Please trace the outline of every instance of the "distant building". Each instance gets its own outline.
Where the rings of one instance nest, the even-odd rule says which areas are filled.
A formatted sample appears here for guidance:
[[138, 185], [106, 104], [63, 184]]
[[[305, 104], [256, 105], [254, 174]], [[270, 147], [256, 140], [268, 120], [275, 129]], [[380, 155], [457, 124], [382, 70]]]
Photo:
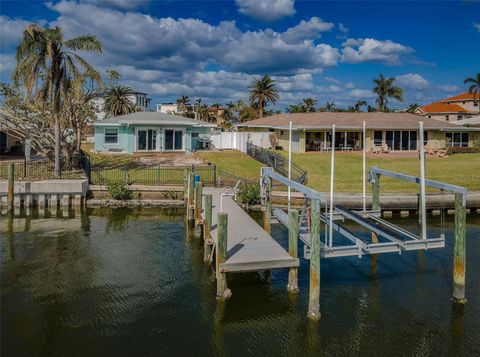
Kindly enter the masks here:
[[[148, 98], [147, 94], [142, 92], [137, 92], [135, 91], [128, 97], [133, 104], [140, 110], [138, 111], [143, 111], [147, 112], [151, 110], [150, 109], [151, 98]], [[97, 120], [101, 120], [106, 118], [107, 116], [103, 109], [104, 108], [105, 98], [108, 94], [107, 92], [103, 92], [93, 99], [93, 102], [97, 110]]]
[[458, 95], [443, 99], [439, 101], [419, 107], [415, 110], [415, 114], [422, 115], [429, 118], [450, 122], [467, 119], [480, 113], [479, 100], [467, 91]]
[[160, 104], [156, 104], [156, 111], [159, 112], [167, 114], [171, 114], [178, 113], [178, 105], [175, 103], [162, 103]]

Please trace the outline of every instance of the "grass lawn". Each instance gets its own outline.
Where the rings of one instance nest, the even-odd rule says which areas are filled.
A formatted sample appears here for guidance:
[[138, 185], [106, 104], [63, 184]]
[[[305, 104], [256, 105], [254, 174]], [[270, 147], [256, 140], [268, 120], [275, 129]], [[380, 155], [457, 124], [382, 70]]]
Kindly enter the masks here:
[[[473, 191], [480, 191], [480, 154], [456, 154], [444, 158], [428, 157], [426, 164], [426, 178], [441, 181], [457, 185], [464, 186]], [[242, 153], [234, 150], [218, 152], [204, 152], [196, 154], [209, 161], [216, 164], [219, 169], [236, 175], [251, 179], [258, 178], [261, 164]], [[335, 192], [362, 192], [362, 156], [356, 153], [337, 153], [335, 167]], [[329, 190], [330, 164], [330, 153], [304, 153], [292, 155], [293, 161], [303, 169], [308, 171], [308, 186], [324, 192]], [[419, 162], [418, 158], [401, 158], [392, 154], [367, 159], [367, 169], [375, 165], [381, 168], [414, 175], [420, 175]], [[382, 185], [382, 192], [419, 192], [418, 185], [383, 177], [381, 181]], [[367, 190], [370, 191], [371, 185], [367, 183]]]

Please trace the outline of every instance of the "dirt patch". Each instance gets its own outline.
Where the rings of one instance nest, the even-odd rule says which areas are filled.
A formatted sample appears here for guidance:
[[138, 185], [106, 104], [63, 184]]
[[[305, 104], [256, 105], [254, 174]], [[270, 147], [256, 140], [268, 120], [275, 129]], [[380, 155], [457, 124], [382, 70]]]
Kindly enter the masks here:
[[190, 154], [182, 153], [153, 153], [143, 154], [137, 153], [139, 154], [134, 154], [134, 158], [138, 163], [147, 164], [152, 164], [150, 165], [159, 164], [169, 166], [199, 165], [205, 163], [202, 159], [196, 156]]

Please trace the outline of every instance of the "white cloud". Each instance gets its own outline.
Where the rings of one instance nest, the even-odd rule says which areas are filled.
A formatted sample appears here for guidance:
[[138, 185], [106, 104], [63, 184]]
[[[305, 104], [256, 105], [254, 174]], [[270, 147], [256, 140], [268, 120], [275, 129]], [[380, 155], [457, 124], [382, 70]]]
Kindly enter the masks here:
[[10, 18], [6, 16], [0, 15], [0, 48], [3, 50], [9, 47], [18, 45], [22, 37], [23, 32], [27, 26], [33, 23], [36, 23], [43, 26], [46, 22], [45, 20], [41, 20], [36, 22], [23, 20], [24, 19], [16, 19]]
[[276, 21], [287, 16], [291, 16], [295, 14], [294, 4], [294, 0], [236, 0], [239, 12], [245, 15], [255, 19], [267, 22], [271, 22]]
[[399, 85], [404, 87], [407, 88], [421, 90], [429, 87], [429, 82], [422, 76], [418, 74], [409, 73], [396, 77], [396, 79]]
[[375, 94], [371, 91], [373, 90], [363, 89], [353, 89], [348, 92], [347, 91], [347, 95], [353, 98], [358, 99], [370, 99], [375, 98]]
[[448, 92], [456, 92], [460, 91], [460, 88], [456, 85], [452, 85], [447, 84], [443, 85], [438, 85], [438, 88], [443, 91]]
[[342, 61], [349, 63], [374, 62], [373, 61], [392, 65], [401, 63], [402, 56], [413, 52], [412, 48], [403, 45], [389, 40], [384, 41], [368, 38], [364, 39], [347, 39], [343, 44], [344, 47], [342, 51]]
[[132, 10], [137, 8], [143, 6], [148, 3], [148, 0], [94, 0], [83, 0], [84, 2], [91, 3], [101, 6], [113, 7], [115, 8], [127, 10]]
[[285, 42], [290, 43], [295, 43], [307, 40], [314, 40], [320, 38], [322, 32], [330, 31], [334, 27], [334, 23], [324, 22], [321, 18], [313, 17], [307, 21], [303, 20], [297, 25], [288, 29], [287, 31], [282, 34], [282, 38]]
[[475, 23], [471, 24], [479, 31], [480, 34], [480, 23]]

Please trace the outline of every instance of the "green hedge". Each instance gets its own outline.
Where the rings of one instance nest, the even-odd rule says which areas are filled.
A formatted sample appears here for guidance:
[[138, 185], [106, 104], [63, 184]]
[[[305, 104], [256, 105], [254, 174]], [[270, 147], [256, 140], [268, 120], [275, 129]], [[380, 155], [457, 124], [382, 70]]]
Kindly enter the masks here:
[[451, 154], [449, 155], [460, 153], [480, 153], [480, 147], [449, 147], [447, 150], [447, 154]]

